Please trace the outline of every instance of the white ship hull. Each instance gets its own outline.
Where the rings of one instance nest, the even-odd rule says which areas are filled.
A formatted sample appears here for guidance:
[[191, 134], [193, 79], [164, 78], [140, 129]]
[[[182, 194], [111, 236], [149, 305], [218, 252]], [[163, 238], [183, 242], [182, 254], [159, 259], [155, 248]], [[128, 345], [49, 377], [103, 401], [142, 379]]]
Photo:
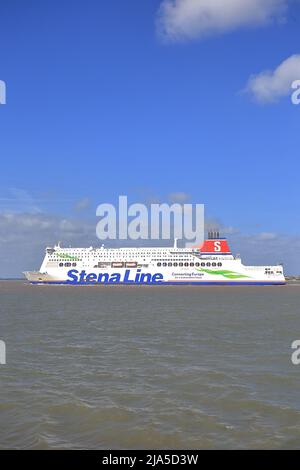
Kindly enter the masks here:
[[92, 274], [95, 274], [96, 279], [80, 280], [80, 272], [75, 281], [66, 274], [65, 276], [59, 275], [52, 275], [50, 276], [46, 273], [26, 272], [25, 274], [28, 281], [32, 284], [53, 284], [76, 285], [116, 285], [120, 284], [131, 285], [177, 285], [181, 284], [186, 285], [284, 285], [286, 282], [284, 278], [272, 278], [271, 276], [267, 278], [259, 277], [232, 279], [222, 278], [219, 276], [209, 276], [191, 272], [190, 274], [165, 273], [162, 280], [158, 281], [152, 281], [152, 275], [148, 281], [149, 271], [142, 273], [146, 276], [141, 280], [136, 281], [137, 273], [133, 270], [128, 271], [124, 280], [124, 274], [117, 271], [109, 272], [98, 271], [94, 270]]
[[95, 285], [176, 285], [180, 284], [187, 285], [285, 285], [285, 279], [281, 265], [267, 266], [247, 266], [243, 265], [240, 258], [235, 258], [231, 253], [225, 239], [211, 238], [204, 242], [203, 247], [192, 249], [181, 249], [176, 246], [169, 248], [121, 248], [117, 249], [107, 248], [62, 248], [58, 246], [46, 249], [46, 256], [39, 271], [30, 271], [24, 273], [29, 282], [33, 284]]

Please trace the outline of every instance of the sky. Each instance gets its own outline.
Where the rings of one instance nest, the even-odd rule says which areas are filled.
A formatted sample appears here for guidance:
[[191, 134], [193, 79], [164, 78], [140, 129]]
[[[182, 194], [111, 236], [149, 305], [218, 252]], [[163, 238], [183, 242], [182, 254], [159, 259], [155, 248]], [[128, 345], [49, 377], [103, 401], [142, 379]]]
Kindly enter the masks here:
[[206, 221], [213, 221], [231, 241], [233, 252], [240, 252], [245, 263], [284, 263], [288, 274], [300, 274], [299, 162], [300, 106], [292, 103], [292, 82], [300, 79], [300, 2], [295, 0], [86, 0], [0, 0], [0, 81], [6, 85], [6, 104], [0, 104], [0, 277], [21, 276], [22, 271], [39, 268], [45, 246], [61, 240], [68, 245], [99, 245], [95, 230], [97, 222], [96, 207], [101, 203], [116, 203], [119, 195], [127, 195], [131, 203], [182, 201], [205, 204]]

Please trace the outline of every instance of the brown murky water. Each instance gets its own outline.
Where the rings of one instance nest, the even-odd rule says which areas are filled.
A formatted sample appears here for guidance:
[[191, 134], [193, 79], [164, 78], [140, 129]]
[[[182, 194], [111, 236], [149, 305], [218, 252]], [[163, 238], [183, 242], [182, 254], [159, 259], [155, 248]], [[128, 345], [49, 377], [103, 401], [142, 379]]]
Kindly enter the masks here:
[[300, 338], [300, 285], [269, 287], [109, 286], [29, 286], [22, 282], [4, 281], [0, 283], [0, 338], [6, 342], [8, 364], [0, 366], [0, 448], [67, 449], [200, 448], [300, 448], [300, 367], [291, 363], [291, 341]]

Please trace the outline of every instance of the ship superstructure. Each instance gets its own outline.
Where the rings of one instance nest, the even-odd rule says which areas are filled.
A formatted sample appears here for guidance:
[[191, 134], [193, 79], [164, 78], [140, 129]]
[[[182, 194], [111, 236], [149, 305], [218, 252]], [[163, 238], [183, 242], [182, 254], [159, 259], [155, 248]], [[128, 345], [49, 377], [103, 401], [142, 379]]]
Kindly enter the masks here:
[[165, 284], [232, 285], [279, 285], [286, 284], [282, 265], [268, 266], [247, 266], [243, 265], [240, 257], [233, 255], [225, 238], [220, 238], [219, 232], [209, 232], [208, 237], [200, 247], [188, 248], [178, 248], [176, 239], [173, 247], [108, 248], [103, 246], [96, 248], [66, 248], [59, 245], [46, 248], [45, 256], [39, 271], [24, 272], [27, 279], [34, 284], [67, 284], [71, 285], [94, 284]]

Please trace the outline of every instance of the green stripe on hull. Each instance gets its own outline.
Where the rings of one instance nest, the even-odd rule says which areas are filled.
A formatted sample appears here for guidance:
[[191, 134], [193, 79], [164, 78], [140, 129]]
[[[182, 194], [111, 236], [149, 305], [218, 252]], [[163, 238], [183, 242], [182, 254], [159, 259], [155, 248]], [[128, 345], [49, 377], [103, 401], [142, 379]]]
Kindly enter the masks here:
[[202, 269], [198, 269], [198, 271], [204, 272], [211, 275], [216, 275], [224, 277], [228, 279], [237, 279], [248, 278], [250, 277], [233, 271], [227, 270], [220, 270]]

